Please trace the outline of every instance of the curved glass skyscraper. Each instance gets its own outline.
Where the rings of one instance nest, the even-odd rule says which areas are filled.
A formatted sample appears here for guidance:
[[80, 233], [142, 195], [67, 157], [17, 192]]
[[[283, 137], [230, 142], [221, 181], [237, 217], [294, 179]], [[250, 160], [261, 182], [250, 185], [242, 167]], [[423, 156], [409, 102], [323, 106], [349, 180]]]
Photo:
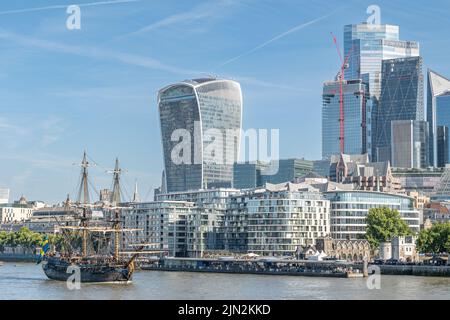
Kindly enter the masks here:
[[231, 187], [233, 176], [233, 164], [237, 161], [239, 156], [242, 119], [242, 108], [243, 102], [240, 84], [234, 81], [210, 78], [184, 81], [180, 83], [167, 86], [159, 91], [158, 102], [164, 159], [166, 184], [167, 192], [174, 192], [212, 188]]

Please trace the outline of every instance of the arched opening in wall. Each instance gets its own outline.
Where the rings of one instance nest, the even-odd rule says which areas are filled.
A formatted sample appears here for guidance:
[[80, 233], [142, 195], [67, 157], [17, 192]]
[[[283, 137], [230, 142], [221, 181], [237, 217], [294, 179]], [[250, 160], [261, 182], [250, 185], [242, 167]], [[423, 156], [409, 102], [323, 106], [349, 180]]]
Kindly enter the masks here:
[[363, 261], [364, 259], [363, 260], [363, 256], [361, 253], [359, 256], [359, 261]]
[[342, 260], [346, 260], [347, 258], [346, 254], [342, 254]]
[[358, 261], [358, 257], [357, 254], [354, 254], [353, 259], [353, 261]]

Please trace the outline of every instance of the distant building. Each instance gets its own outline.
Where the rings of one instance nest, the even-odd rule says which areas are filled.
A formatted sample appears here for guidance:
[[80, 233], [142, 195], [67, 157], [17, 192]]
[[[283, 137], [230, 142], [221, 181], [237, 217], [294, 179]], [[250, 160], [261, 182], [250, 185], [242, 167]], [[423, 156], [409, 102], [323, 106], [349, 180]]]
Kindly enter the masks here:
[[375, 116], [376, 122], [374, 125], [374, 131], [372, 135], [373, 140], [374, 154], [376, 161], [392, 161], [391, 154], [391, 122], [397, 120], [416, 120], [421, 121], [425, 120], [424, 111], [424, 100], [423, 93], [424, 81], [422, 71], [423, 61], [421, 57], [412, 57], [389, 60], [384, 60], [382, 66], [382, 87], [380, 101]]
[[427, 121], [403, 120], [396, 120], [391, 122], [391, 152], [392, 166], [402, 168], [427, 168], [428, 164], [429, 148], [428, 149], [429, 138], [428, 131], [429, 129]]
[[[287, 182], [292, 182], [296, 179], [305, 175], [313, 171], [313, 163], [314, 162], [302, 159], [282, 159], [274, 163], [265, 164], [260, 162], [258, 163], [238, 163], [234, 165], [234, 182], [233, 187], [239, 189], [247, 189], [261, 187], [267, 183], [276, 184]], [[272, 168], [275, 168], [278, 167], [277, 172], [272, 174]]]
[[392, 168], [392, 175], [400, 182], [401, 188], [407, 192], [410, 191], [418, 191], [425, 194], [425, 195], [430, 196], [433, 194], [435, 186], [439, 183], [444, 170], [440, 168], [412, 169], [412, 168], [407, 169], [405, 168]]
[[399, 192], [401, 187], [398, 181], [392, 175], [391, 169], [389, 161], [383, 162], [369, 162], [368, 154], [362, 155], [334, 155], [330, 162], [330, 180], [335, 182], [353, 185], [355, 190], [375, 191], [386, 192]]
[[0, 204], [5, 204], [9, 203], [9, 197], [10, 191], [9, 189], [1, 188], [0, 189]]
[[67, 207], [54, 207], [50, 208], [43, 208], [35, 210], [32, 214], [28, 219], [24, 221], [24, 226], [30, 230], [34, 232], [46, 234], [50, 234], [61, 233], [61, 227], [74, 226], [78, 226], [80, 221], [78, 217], [78, 213], [71, 209]]
[[233, 170], [233, 188], [240, 189], [249, 189], [264, 185], [263, 178], [262, 180], [262, 175], [264, 171], [268, 166], [268, 164], [258, 162], [256, 163], [235, 163]]
[[413, 232], [419, 232], [420, 228], [420, 215], [418, 210], [414, 206], [414, 199], [406, 196], [387, 193], [363, 191], [338, 191], [334, 192], [329, 192], [325, 193], [325, 198], [331, 201], [331, 238], [339, 240], [358, 240], [363, 239], [366, 233], [366, 218], [371, 208], [387, 208], [397, 210], [400, 214], [402, 219], [406, 222]]
[[[369, 101], [369, 94], [368, 85], [360, 80], [349, 80], [344, 82], [343, 87], [344, 109], [344, 153], [349, 154], [364, 154], [368, 152], [368, 144], [371, 140], [370, 133], [367, 129], [368, 121], [371, 117], [371, 113]], [[340, 144], [340, 86], [341, 82], [336, 80], [331, 82], [325, 82], [323, 88], [322, 127], [322, 159], [330, 159], [332, 155], [341, 153]]]
[[450, 80], [431, 70], [428, 70], [428, 86], [427, 109], [427, 120], [429, 124], [429, 129], [430, 135], [429, 150], [430, 165], [440, 167], [445, 167], [449, 160], [448, 139], [448, 129], [450, 126]]
[[19, 201], [12, 204], [6, 204], [0, 205], [0, 223], [8, 224], [9, 223], [19, 223], [23, 222], [31, 217], [34, 210], [33, 204], [28, 203], [25, 197], [22, 196]]
[[189, 80], [168, 86], [159, 91], [158, 102], [163, 149], [165, 172], [165, 187], [167, 192], [177, 192], [201, 189], [231, 187], [233, 176], [233, 165], [239, 158], [241, 129], [242, 125], [242, 106], [243, 102], [240, 84], [234, 81], [211, 78]]
[[432, 224], [441, 223], [445, 223], [450, 222], [450, 203], [448, 202], [438, 203], [440, 202], [434, 202], [427, 204], [424, 209], [423, 214], [424, 221], [429, 220]]

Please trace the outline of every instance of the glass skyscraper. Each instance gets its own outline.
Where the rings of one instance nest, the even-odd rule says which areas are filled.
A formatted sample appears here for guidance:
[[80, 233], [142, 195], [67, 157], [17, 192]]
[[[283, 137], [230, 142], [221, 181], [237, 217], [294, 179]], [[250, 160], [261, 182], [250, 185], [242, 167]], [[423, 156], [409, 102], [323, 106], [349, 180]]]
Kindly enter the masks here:
[[[242, 124], [242, 108], [243, 102], [240, 84], [234, 81], [210, 78], [190, 80], [168, 86], [159, 91], [158, 102], [164, 159], [166, 186], [167, 192], [174, 192], [212, 188], [231, 187], [233, 176], [233, 165], [239, 158], [241, 128]], [[186, 143], [189, 148], [180, 148], [181, 143]]]
[[[438, 161], [438, 154], [445, 152], [439, 150], [438, 141], [438, 126], [444, 126], [450, 129], [450, 80], [429, 69], [428, 72], [428, 86], [427, 109], [427, 118], [430, 128], [430, 141], [429, 145], [430, 149], [429, 153], [430, 163], [432, 166], [445, 167], [446, 162]], [[448, 162], [449, 157], [448, 154], [446, 157]], [[441, 157], [441, 160], [446, 158]], [[441, 144], [444, 148], [446, 146]], [[441, 140], [442, 142], [442, 135]]]
[[382, 89], [379, 104], [374, 116], [375, 124], [374, 122], [375, 131], [372, 136], [373, 141], [374, 155], [379, 162], [384, 161], [392, 161], [391, 156], [391, 122], [395, 120], [413, 120], [424, 121], [424, 108], [423, 91], [424, 81], [422, 71], [422, 66], [423, 62], [421, 57], [411, 57], [398, 59], [384, 60], [382, 66]]
[[[371, 105], [369, 101], [368, 85], [361, 80], [344, 81], [343, 87], [344, 107], [344, 154], [365, 154], [368, 150], [371, 131], [366, 129], [370, 126], [371, 112]], [[322, 159], [327, 160], [334, 155], [340, 154], [340, 82], [338, 81], [324, 82], [323, 93], [322, 124]]]
[[378, 100], [381, 93], [381, 89], [382, 61], [384, 60], [407, 57], [419, 56], [419, 44], [416, 42], [400, 40], [399, 27], [394, 25], [376, 25], [364, 23], [360, 24], [353, 24], [344, 26], [344, 52], [346, 57], [350, 52], [349, 63], [345, 73], [345, 79], [362, 79], [369, 84], [370, 94]]
[[399, 168], [413, 168], [418, 169], [428, 167], [428, 154], [429, 130], [428, 123], [425, 121], [401, 120], [391, 121], [391, 150], [392, 166]]

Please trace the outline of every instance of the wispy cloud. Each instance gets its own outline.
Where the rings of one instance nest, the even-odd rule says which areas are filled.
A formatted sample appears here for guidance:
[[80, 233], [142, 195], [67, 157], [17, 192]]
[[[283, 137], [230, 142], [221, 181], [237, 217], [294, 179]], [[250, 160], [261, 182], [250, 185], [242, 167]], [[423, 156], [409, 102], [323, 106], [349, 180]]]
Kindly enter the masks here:
[[224, 14], [224, 9], [240, 4], [240, 2], [236, 0], [218, 0], [216, 1], [206, 1], [208, 2], [199, 5], [188, 11], [183, 12], [174, 14], [139, 29], [135, 31], [124, 35], [116, 39], [120, 39], [126, 37], [140, 34], [152, 31], [158, 29], [175, 25], [183, 23], [189, 23], [210, 18]]
[[[60, 9], [64, 9], [68, 7], [69, 5], [68, 4], [64, 5], [60, 4], [62, 5], [56, 5], [39, 7], [20, 9], [12, 10], [0, 11], [0, 15], [5, 15], [25, 13], [29, 13], [34, 12], [51, 10]], [[120, 4], [140, 2], [143, 0], [112, 0], [110, 1], [102, 1], [86, 3], [74, 4], [72, 5], [77, 5], [80, 7], [87, 7], [94, 6], [109, 5]]]
[[111, 60], [138, 67], [160, 70], [175, 74], [189, 75], [200, 74], [200, 71], [190, 70], [180, 68], [166, 64], [156, 59], [150, 57], [107, 50], [80, 46], [67, 45], [52, 41], [45, 40], [24, 36], [0, 29], [0, 39], [8, 40], [24, 46], [33, 47], [54, 52], [58, 52], [91, 58], [102, 60]]
[[299, 31], [309, 26], [317, 23], [335, 14], [337, 10], [335, 10], [330, 13], [302, 24], [296, 26], [292, 28], [287, 31], [280, 34], [261, 44], [248, 51], [245, 52], [222, 63], [215, 68], [216, 69], [220, 68], [255, 52], [262, 49], [267, 46], [289, 35]]

